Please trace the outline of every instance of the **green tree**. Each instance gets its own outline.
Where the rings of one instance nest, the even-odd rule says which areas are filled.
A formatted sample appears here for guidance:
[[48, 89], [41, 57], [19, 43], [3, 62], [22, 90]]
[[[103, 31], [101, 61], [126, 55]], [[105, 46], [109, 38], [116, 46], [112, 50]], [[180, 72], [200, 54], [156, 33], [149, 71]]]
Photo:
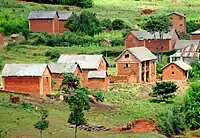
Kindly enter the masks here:
[[96, 14], [88, 11], [83, 11], [79, 16], [75, 14], [72, 15], [68, 20], [65, 25], [65, 27], [70, 29], [70, 31], [77, 32], [81, 32], [86, 34], [90, 36], [94, 36], [92, 35], [99, 33], [101, 31], [100, 24], [99, 20], [97, 19]]
[[49, 125], [49, 121], [45, 119], [48, 117], [48, 110], [44, 109], [42, 109], [38, 112], [40, 112], [41, 119], [34, 124], [34, 127], [40, 131], [40, 138], [42, 138], [42, 134], [43, 130], [47, 129]]
[[79, 125], [86, 124], [86, 121], [84, 117], [84, 110], [89, 110], [90, 108], [90, 104], [88, 95], [83, 91], [81, 89], [77, 89], [76, 91], [69, 96], [68, 101], [69, 106], [71, 114], [70, 112], [70, 115], [68, 121], [68, 123], [75, 125], [75, 138], [77, 138], [77, 128]]
[[124, 21], [120, 19], [115, 19], [112, 23], [112, 28], [115, 30], [120, 30], [124, 28], [125, 28]]
[[100, 22], [101, 26], [102, 27], [106, 27], [108, 29], [112, 29], [112, 21], [109, 19], [104, 19]]
[[189, 73], [189, 78], [192, 80], [199, 80], [200, 76], [200, 64], [199, 59], [194, 59], [194, 60], [191, 64], [192, 68]]
[[196, 23], [193, 21], [187, 21], [186, 24], [186, 30], [188, 34], [189, 34], [194, 31], [195, 31], [200, 28], [200, 24]]
[[167, 16], [165, 15], [150, 15], [152, 16], [148, 16], [150, 17], [142, 23], [141, 26], [144, 30], [146, 30], [152, 34], [153, 34], [155, 39], [158, 38], [160, 42], [160, 48], [159, 55], [160, 53], [159, 59], [158, 57], [160, 63], [162, 64], [163, 49], [162, 40], [163, 42], [163, 37], [164, 33], [168, 33], [169, 31], [169, 27], [171, 23], [171, 22]]
[[174, 96], [174, 93], [178, 88], [176, 84], [172, 82], [156, 82], [156, 85], [151, 88], [153, 88], [153, 92], [149, 94], [151, 95], [149, 96], [156, 97], [160, 98], [161, 101], [166, 102], [168, 101], [168, 99]]

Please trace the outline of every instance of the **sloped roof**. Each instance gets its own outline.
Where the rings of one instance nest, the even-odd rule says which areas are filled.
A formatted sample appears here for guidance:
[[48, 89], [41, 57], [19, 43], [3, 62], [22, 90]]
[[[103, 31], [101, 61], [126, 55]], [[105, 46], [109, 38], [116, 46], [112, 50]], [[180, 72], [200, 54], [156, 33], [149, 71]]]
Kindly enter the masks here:
[[47, 64], [6, 64], [4, 67], [4, 68], [1, 75], [2, 76], [6, 77], [11, 76], [42, 76], [47, 66]]
[[162, 68], [162, 70], [171, 64], [175, 64], [176, 65], [182, 69], [186, 71], [192, 69], [192, 67], [186, 63], [182, 61], [174, 61], [176, 62], [169, 63], [165, 66]]
[[169, 56], [172, 57], [198, 57], [199, 55], [198, 51], [199, 49], [199, 45], [195, 45], [191, 44], [192, 45], [189, 45], [181, 49], [180, 49], [175, 53]]
[[[134, 35], [138, 40], [149, 40], [160, 39], [159, 34], [158, 32], [155, 33], [155, 37], [154, 34], [150, 34], [152, 33], [145, 31], [147, 30], [140, 30], [138, 31], [131, 31], [130, 33]], [[168, 33], [164, 33], [163, 35], [163, 39], [171, 39], [172, 38], [174, 33], [176, 33], [176, 30], [174, 28], [170, 28], [169, 32]]]
[[175, 14], [183, 17], [185, 17], [187, 16], [182, 13], [175, 11], [167, 15], [170, 16], [171, 14]]
[[[200, 34], [200, 27], [199, 29], [191, 33], [192, 34]], [[200, 41], [200, 40], [199, 39], [199, 41]]]
[[106, 78], [107, 76], [107, 72], [105, 71], [90, 71], [88, 72], [88, 76], [89, 80], [91, 78]]
[[72, 63], [66, 63], [68, 64], [64, 63], [50, 63], [48, 66], [51, 72], [54, 73], [60, 73], [58, 74], [65, 73], [74, 73], [75, 72], [77, 67], [80, 68], [78, 64]]
[[31, 11], [29, 14], [28, 19], [54, 19], [56, 15], [58, 15], [56, 11]]
[[67, 20], [70, 16], [71, 18], [72, 12], [72, 11], [60, 11], [59, 13], [58, 11], [59, 20]]
[[149, 60], [155, 60], [158, 58], [153, 54], [152, 54], [150, 50], [149, 50], [145, 47], [133, 47], [135, 48], [130, 48], [126, 49], [118, 56], [116, 60], [117, 60], [127, 51], [128, 51], [134, 56], [141, 62]]
[[175, 49], [183, 49], [183, 48], [192, 44], [195, 45], [199, 45], [200, 44], [200, 40], [177, 40], [175, 44], [174, 50]]
[[99, 66], [102, 59], [102, 57], [105, 61], [107, 65], [108, 66], [109, 66], [106, 60], [103, 55], [66, 55], [68, 54], [64, 55], [64, 54], [60, 56], [57, 62], [60, 63], [76, 63], [80, 65], [81, 69], [98, 69]]

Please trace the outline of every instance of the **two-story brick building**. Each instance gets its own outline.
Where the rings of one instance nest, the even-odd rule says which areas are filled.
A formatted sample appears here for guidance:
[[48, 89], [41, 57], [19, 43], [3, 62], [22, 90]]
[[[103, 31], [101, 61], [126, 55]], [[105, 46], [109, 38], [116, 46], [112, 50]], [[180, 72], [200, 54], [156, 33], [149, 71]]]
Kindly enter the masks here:
[[152, 82], [156, 81], [156, 63], [157, 57], [150, 52], [146, 47], [133, 47], [135, 48], [130, 48], [126, 49], [117, 57], [116, 62], [116, 76], [126, 78], [127, 82], [137, 83], [144, 82]]

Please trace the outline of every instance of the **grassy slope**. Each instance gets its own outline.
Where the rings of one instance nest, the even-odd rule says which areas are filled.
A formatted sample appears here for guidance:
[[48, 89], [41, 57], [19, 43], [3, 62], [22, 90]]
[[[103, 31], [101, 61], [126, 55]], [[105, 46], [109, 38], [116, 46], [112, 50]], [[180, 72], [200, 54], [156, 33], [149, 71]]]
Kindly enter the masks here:
[[[168, 106], [164, 105], [155, 103], [151, 103], [147, 100], [137, 100], [136, 95], [143, 91], [139, 91], [139, 86], [132, 85], [128, 84], [122, 84], [120, 85], [112, 85], [109, 92], [105, 93], [105, 102], [114, 104], [120, 107], [116, 109], [111, 109], [109, 110], [93, 108], [86, 112], [86, 116], [88, 123], [93, 124], [104, 125], [113, 128], [122, 125], [135, 119], [139, 119], [144, 118], [146, 119], [155, 117], [156, 111], [164, 110]], [[7, 107], [0, 106], [0, 115], [1, 113], [0, 122], [0, 127], [9, 134], [3, 136], [8, 137], [13, 136], [27, 136], [30, 138], [34, 138], [38, 137], [38, 131], [33, 128], [33, 124], [37, 121], [38, 117], [37, 113], [34, 111], [26, 111], [22, 109], [15, 109], [11, 107], [7, 108]], [[63, 103], [57, 103], [55, 104], [47, 105], [43, 104], [38, 106], [43, 106], [49, 110], [50, 114], [49, 118], [50, 122], [50, 126], [44, 133], [45, 138], [65, 138], [63, 137], [72, 138], [73, 136], [73, 130], [66, 126], [69, 113], [68, 105]], [[140, 138], [149, 138], [162, 137], [154, 133], [147, 134], [116, 134], [105, 132], [93, 132], [79, 131], [79, 137], [84, 138], [127, 138], [131, 137]], [[2, 96], [5, 100], [8, 95], [2, 94], [0, 96], [0, 101], [2, 100]]]

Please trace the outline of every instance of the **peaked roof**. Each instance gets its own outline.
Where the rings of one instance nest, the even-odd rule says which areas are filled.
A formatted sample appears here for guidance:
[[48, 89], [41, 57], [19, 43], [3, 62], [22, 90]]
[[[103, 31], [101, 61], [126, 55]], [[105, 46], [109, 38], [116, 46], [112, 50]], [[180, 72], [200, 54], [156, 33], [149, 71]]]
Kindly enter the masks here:
[[181, 49], [185, 48], [185, 47], [193, 44], [194, 45], [199, 45], [200, 44], [200, 40], [177, 40], [175, 44], [174, 50], [175, 49]]
[[56, 11], [31, 11], [29, 14], [28, 19], [54, 19], [56, 15], [59, 17]]
[[106, 60], [103, 55], [61, 55], [58, 60], [57, 62], [60, 63], [76, 63], [80, 65], [81, 69], [98, 69], [99, 66], [102, 59], [102, 57], [105, 61], [107, 65], [108, 66], [109, 66], [108, 62]]
[[105, 71], [89, 71], [88, 74], [88, 78], [106, 78], [107, 76], [107, 72]]
[[1, 76], [5, 77], [12, 76], [42, 76], [47, 66], [47, 64], [6, 64], [4, 67], [3, 71], [2, 72]]
[[182, 13], [175, 11], [167, 15], [169, 16], [173, 14], [179, 15], [180, 16], [185, 17], [187, 16]]
[[[192, 34], [200, 34], [200, 27], [199, 29], [191, 33]], [[199, 39], [199, 41], [200, 41], [200, 40]]]
[[67, 20], [70, 16], [71, 18], [72, 12], [72, 11], [60, 11], [59, 13], [58, 11], [59, 20]]
[[149, 60], [155, 60], [158, 58], [153, 54], [152, 54], [150, 50], [149, 50], [145, 47], [133, 47], [135, 48], [130, 48], [126, 49], [117, 57], [116, 61], [127, 51], [128, 51], [134, 56], [141, 62]]
[[162, 68], [162, 70], [171, 64], [175, 64], [176, 65], [182, 69], [186, 71], [192, 69], [192, 67], [186, 63], [182, 61], [177, 61], [169, 63], [167, 65]]
[[80, 66], [78, 64], [72, 63], [66, 63], [68, 64], [64, 63], [50, 63], [48, 66], [52, 74], [53, 73], [57, 73], [61, 74], [62, 73], [74, 73], [75, 72], [77, 67], [80, 69]]
[[[156, 31], [155, 35], [150, 33], [145, 30], [141, 30], [137, 31], [134, 31], [128, 32], [134, 35], [138, 40], [150, 40], [148, 39], [152, 40], [156, 39], [160, 39], [158, 31], [157, 33]], [[170, 28], [169, 32], [168, 33], [164, 33], [163, 35], [163, 39], [172, 39], [174, 33], [177, 33], [175, 29], [174, 28]], [[126, 36], [127, 37], [129, 34]]]

